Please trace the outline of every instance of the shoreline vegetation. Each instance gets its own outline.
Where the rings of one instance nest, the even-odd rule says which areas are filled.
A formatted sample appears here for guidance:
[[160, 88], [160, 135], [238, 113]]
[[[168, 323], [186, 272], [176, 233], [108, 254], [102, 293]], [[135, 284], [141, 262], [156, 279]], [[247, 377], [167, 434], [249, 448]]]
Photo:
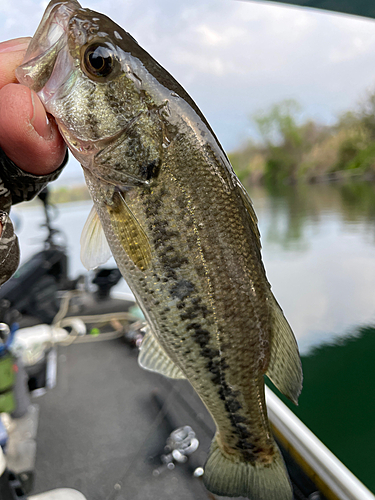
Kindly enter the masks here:
[[65, 186], [57, 187], [53, 187], [52, 183], [50, 191], [50, 203], [53, 204], [67, 203], [71, 202], [91, 200], [89, 192], [85, 184], [79, 185], [75, 185], [71, 187]]
[[228, 154], [234, 169], [242, 182], [246, 185], [269, 185], [273, 186], [283, 184], [308, 183], [355, 180], [375, 180], [375, 92], [368, 94], [355, 110], [346, 112], [331, 126], [321, 125], [312, 120], [301, 121], [301, 107], [295, 100], [286, 100], [274, 105], [270, 109], [258, 113], [252, 117], [256, 125], [260, 139], [259, 141], [249, 140], [242, 147]]
[[[228, 154], [230, 160], [236, 173], [245, 186], [265, 186], [271, 188], [283, 185], [356, 181], [358, 180], [375, 181], [375, 91], [366, 96], [354, 111], [349, 111], [339, 117], [336, 123], [330, 126], [319, 124], [312, 120], [301, 120], [302, 109], [295, 100], [285, 100], [272, 106], [268, 110], [258, 113], [252, 117], [258, 130], [259, 140], [249, 139], [240, 147]], [[71, 187], [55, 187], [51, 187], [51, 203], [55, 204], [87, 200], [91, 199], [85, 184]]]

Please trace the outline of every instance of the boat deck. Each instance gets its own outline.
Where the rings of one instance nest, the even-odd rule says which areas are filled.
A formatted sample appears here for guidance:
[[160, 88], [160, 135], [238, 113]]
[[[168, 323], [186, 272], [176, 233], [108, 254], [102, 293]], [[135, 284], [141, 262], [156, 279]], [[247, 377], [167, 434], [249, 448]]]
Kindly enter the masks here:
[[[39, 405], [39, 421], [34, 479], [33, 495], [57, 488], [72, 488], [80, 491], [89, 500], [146, 500], [151, 499], [176, 500], [200, 500], [217, 498], [204, 488], [201, 478], [194, 477], [194, 471], [205, 463], [215, 428], [212, 418], [187, 381], [174, 381], [140, 368], [137, 361], [138, 349], [130, 346], [123, 337], [101, 341], [99, 337], [86, 336], [88, 342], [57, 346], [57, 385], [41, 396], [32, 398], [32, 403]], [[175, 467], [169, 470], [160, 458], [165, 452], [166, 441], [172, 430], [189, 425], [195, 431], [199, 446], [186, 463], [176, 463]], [[295, 500], [325, 500], [316, 493], [316, 487], [302, 472], [298, 465], [284, 452], [284, 456], [292, 480]], [[103, 314], [120, 310], [125, 311], [134, 304], [111, 298], [97, 302], [93, 296], [88, 296], [80, 315]], [[30, 324], [30, 318], [24, 318], [25, 323]]]
[[[81, 491], [89, 500], [170, 499], [186, 499], [211, 498], [198, 478], [192, 478], [192, 468], [204, 464], [214, 428], [211, 418], [186, 381], [169, 381], [161, 376], [141, 370], [137, 362], [137, 351], [131, 348], [121, 339], [58, 347], [57, 386], [33, 401], [40, 406], [35, 483], [34, 494], [58, 487], [70, 487]], [[178, 464], [174, 470], [162, 470], [161, 455], [171, 430], [189, 424], [196, 433], [201, 445], [191, 459], [192, 464]], [[205, 422], [203, 426], [197, 426], [197, 421]]]

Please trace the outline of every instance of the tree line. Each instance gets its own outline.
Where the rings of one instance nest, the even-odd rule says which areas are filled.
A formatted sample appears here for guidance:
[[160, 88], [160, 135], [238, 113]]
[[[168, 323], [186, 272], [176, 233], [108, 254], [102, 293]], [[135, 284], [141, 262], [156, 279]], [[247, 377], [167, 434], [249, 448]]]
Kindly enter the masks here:
[[368, 94], [356, 110], [347, 112], [340, 117], [334, 125], [328, 126], [319, 124], [312, 120], [300, 121], [301, 107], [295, 100], [285, 100], [272, 106], [266, 111], [257, 113], [253, 118], [260, 137], [259, 141], [251, 140], [228, 155], [237, 174], [244, 183], [260, 184], [258, 183], [272, 184], [306, 182], [321, 182], [358, 177], [375, 181], [375, 92]]

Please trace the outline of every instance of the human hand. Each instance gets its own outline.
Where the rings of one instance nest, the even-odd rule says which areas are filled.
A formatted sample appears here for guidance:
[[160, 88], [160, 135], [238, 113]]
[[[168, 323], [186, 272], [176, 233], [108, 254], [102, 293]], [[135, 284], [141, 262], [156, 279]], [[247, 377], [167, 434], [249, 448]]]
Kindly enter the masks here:
[[30, 38], [20, 38], [0, 43], [0, 146], [8, 157], [20, 168], [27, 172], [38, 175], [45, 175], [54, 171], [62, 164], [66, 151], [66, 147], [53, 119], [49, 114], [48, 119], [44, 108], [36, 93], [23, 85], [18, 84], [15, 75], [15, 69], [22, 63]]

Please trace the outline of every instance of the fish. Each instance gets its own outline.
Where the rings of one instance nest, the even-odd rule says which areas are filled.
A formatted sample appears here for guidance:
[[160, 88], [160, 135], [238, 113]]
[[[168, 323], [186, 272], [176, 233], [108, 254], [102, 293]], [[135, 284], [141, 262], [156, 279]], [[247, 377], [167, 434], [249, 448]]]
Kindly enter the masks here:
[[139, 364], [144, 368], [174, 379], [187, 379], [209, 411], [216, 425], [216, 430], [204, 469], [203, 481], [207, 489], [215, 494], [232, 497], [241, 496], [254, 500], [291, 500], [294, 495], [283, 459], [272, 434], [266, 408], [264, 379], [265, 374], [281, 392], [296, 403], [302, 387], [302, 368], [295, 336], [271, 290], [262, 261], [260, 235], [252, 202], [233, 170], [227, 156], [206, 119], [183, 87], [123, 29], [104, 15], [84, 8], [75, 0], [53, 0], [48, 6], [21, 65], [16, 72], [19, 82], [36, 91], [48, 113], [53, 116], [71, 152], [82, 166], [93, 205], [81, 237], [81, 258], [87, 268], [93, 268], [105, 262], [112, 253], [144, 314], [149, 326], [139, 354]]

